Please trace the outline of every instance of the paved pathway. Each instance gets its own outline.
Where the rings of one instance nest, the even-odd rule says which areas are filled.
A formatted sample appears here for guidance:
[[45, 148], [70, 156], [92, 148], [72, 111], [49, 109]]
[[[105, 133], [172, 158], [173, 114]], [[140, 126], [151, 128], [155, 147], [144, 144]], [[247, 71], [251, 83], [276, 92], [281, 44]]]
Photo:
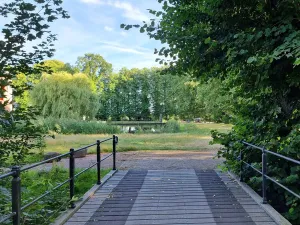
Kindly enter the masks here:
[[253, 199], [249, 197], [237, 183], [226, 175], [212, 170], [203, 170], [185, 169], [183, 170], [139, 170], [119, 171], [105, 184], [91, 198], [83, 207], [76, 212], [66, 225], [144, 225], [157, 224], [166, 225], [177, 224], [234, 225], [274, 225], [276, 224]]

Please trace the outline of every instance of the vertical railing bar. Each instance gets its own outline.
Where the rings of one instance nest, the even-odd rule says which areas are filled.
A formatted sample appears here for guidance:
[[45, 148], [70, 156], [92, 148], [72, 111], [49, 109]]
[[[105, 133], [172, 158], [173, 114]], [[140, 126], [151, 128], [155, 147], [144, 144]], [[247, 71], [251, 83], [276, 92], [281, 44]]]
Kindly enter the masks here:
[[268, 181], [266, 181], [267, 165], [267, 158], [265, 150], [265, 148], [263, 148], [262, 155], [262, 192], [263, 202], [261, 203], [266, 204], [267, 204], [266, 187], [266, 182]]
[[15, 166], [13, 167], [12, 168], [13, 173], [14, 171], [12, 182], [12, 213], [14, 213], [13, 220], [13, 225], [20, 225], [21, 211], [21, 183], [20, 172], [20, 168], [19, 166]]
[[97, 140], [97, 145], [96, 149], [97, 155], [97, 184], [100, 185], [101, 183], [101, 151], [100, 144], [100, 140]]
[[75, 194], [75, 184], [74, 186], [75, 180], [75, 176], [74, 178], [75, 170], [75, 165], [74, 152], [74, 148], [71, 148], [70, 150], [69, 167], [69, 173], [70, 185], [69, 184], [70, 191], [70, 208], [74, 208], [76, 207], [74, 202], [73, 199], [73, 198]]
[[244, 181], [243, 174], [243, 163], [244, 165], [243, 160], [243, 152], [241, 149], [240, 154], [240, 182], [243, 182]]
[[113, 135], [113, 170], [116, 170], [116, 137], [117, 136]]

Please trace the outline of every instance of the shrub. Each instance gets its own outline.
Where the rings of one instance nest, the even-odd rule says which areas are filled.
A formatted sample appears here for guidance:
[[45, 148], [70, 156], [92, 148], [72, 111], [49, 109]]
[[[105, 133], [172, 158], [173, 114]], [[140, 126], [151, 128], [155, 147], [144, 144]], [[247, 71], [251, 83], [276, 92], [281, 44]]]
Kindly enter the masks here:
[[130, 120], [128, 116], [124, 115], [126, 116], [122, 116], [121, 119], [121, 121], [129, 121]]
[[45, 119], [41, 119], [41, 122], [47, 132], [51, 131], [55, 131], [56, 133], [67, 134], [111, 134], [120, 133], [120, 131], [119, 127], [111, 125], [97, 121], [80, 121], [72, 119], [63, 119], [47, 118]]
[[180, 132], [180, 126], [179, 122], [178, 122], [175, 120], [169, 120], [166, 124], [163, 130], [163, 132], [168, 133], [176, 133]]

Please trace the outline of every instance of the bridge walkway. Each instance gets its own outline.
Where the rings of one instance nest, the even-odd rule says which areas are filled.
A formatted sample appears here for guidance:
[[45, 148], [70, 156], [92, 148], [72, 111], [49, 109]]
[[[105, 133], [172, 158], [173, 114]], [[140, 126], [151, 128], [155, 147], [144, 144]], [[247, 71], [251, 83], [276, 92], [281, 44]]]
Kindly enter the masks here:
[[213, 170], [203, 170], [186, 169], [182, 170], [137, 170], [119, 171], [92, 196], [65, 224], [68, 225], [151, 225], [156, 224], [167, 225], [192, 224], [219, 225], [276, 225], [272, 218], [240, 187], [238, 183], [226, 174]]

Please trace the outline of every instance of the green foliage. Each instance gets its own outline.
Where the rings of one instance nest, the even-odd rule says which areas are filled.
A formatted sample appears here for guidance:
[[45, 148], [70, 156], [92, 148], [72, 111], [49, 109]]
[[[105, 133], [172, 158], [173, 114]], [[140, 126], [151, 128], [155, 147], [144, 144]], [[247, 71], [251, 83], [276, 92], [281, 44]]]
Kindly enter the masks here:
[[167, 121], [167, 122], [163, 130], [164, 133], [176, 133], [180, 132], [180, 125], [178, 121], [174, 120], [171, 120]]
[[[40, 200], [35, 204], [25, 210], [22, 214], [21, 224], [31, 225], [38, 224], [49, 224], [55, 220], [59, 215], [67, 210], [70, 202], [68, 185], [65, 185]], [[21, 174], [22, 188], [22, 206], [32, 201], [47, 191], [51, 191], [56, 186], [68, 179], [69, 170], [55, 166], [49, 171], [29, 171]], [[97, 171], [92, 169], [79, 176], [75, 183], [75, 198], [77, 199], [84, 195], [97, 181]], [[11, 209], [11, 201], [10, 190], [11, 186], [9, 181], [10, 177], [0, 181], [0, 217], [3, 215], [9, 214]], [[101, 173], [102, 177], [110, 171], [104, 169]], [[81, 170], [77, 168], [76, 173], [80, 172]]]
[[[0, 87], [10, 86], [14, 88], [12, 93], [17, 101], [26, 96], [26, 92], [31, 86], [29, 82], [16, 82], [18, 74], [22, 74], [23, 78], [32, 75], [40, 74], [44, 68], [36, 67], [31, 66], [40, 63], [44, 58], [53, 56], [54, 50], [52, 46], [57, 37], [49, 31], [50, 23], [60, 17], [65, 18], [69, 17], [64, 9], [60, 7], [62, 1], [51, 0], [46, 2], [44, 1], [36, 1], [29, 3], [23, 0], [14, 0], [0, 5], [0, 16], [8, 19], [7, 23], [0, 27], [3, 35], [0, 41]], [[36, 126], [33, 122], [37, 113], [35, 109], [31, 107], [27, 107], [27, 100], [25, 99], [21, 102], [19, 107], [10, 112], [5, 110], [7, 105], [13, 103], [8, 101], [0, 101], [0, 166], [4, 164], [5, 160], [11, 155], [15, 159], [15, 163], [19, 163], [31, 148], [39, 148], [42, 144], [42, 135], [40, 127]], [[0, 96], [4, 96], [4, 89], [0, 88]]]
[[101, 55], [97, 54], [87, 53], [82, 57], [78, 57], [76, 64], [76, 68], [81, 72], [85, 74], [89, 77], [97, 84], [98, 84], [98, 82], [101, 78], [109, 76], [112, 72], [112, 64], [109, 63], [105, 61], [105, 60]]
[[50, 118], [42, 119], [39, 122], [39, 124], [42, 124], [46, 132], [53, 131], [56, 133], [61, 134], [113, 134], [120, 133], [120, 129], [118, 127], [97, 121], [80, 121], [72, 119], [59, 119], [48, 117]]
[[189, 77], [174, 76], [169, 74], [161, 74], [159, 68], [145, 69], [133, 69], [129, 70], [124, 67], [119, 73], [109, 77], [106, 82], [103, 83], [103, 90], [100, 96], [100, 108], [97, 117], [101, 119], [107, 119], [110, 117], [114, 120], [118, 120], [122, 119], [123, 115], [127, 115], [130, 120], [157, 120], [162, 116], [167, 119], [172, 116], [179, 116], [183, 118], [187, 117], [192, 118], [199, 116], [197, 109], [196, 86], [189, 85], [185, 82], [189, 81]]
[[65, 65], [65, 63], [61, 61], [57, 60], [46, 60], [42, 62], [42, 63], [34, 65], [37, 67], [41, 67], [46, 69], [44, 70], [48, 70], [52, 73], [53, 72], [57, 72], [64, 71]]
[[210, 80], [204, 84], [197, 86], [197, 99], [196, 101], [198, 106], [197, 110], [199, 110], [199, 115], [203, 118], [208, 121], [223, 122], [232, 122], [234, 117], [233, 110], [232, 101], [233, 103], [233, 97], [231, 93], [226, 88], [222, 83], [220, 79], [215, 78]]
[[78, 74], [72, 75], [65, 72], [61, 72], [50, 75], [45, 75], [42, 77], [42, 81], [33, 88], [31, 95], [33, 102], [37, 107], [41, 109], [42, 115], [46, 117], [49, 116], [57, 118], [67, 118], [82, 119], [84, 116], [87, 119], [93, 119], [97, 111], [97, 96], [95, 93], [95, 88], [93, 84], [88, 77], [83, 74]]
[[[224, 145], [224, 152], [219, 153], [226, 158], [226, 163], [232, 169], [237, 171], [239, 167], [237, 160], [240, 150], [245, 147], [237, 142], [242, 139], [299, 160], [299, 144], [300, 102], [299, 104], [300, 82], [299, 76], [300, 70], [299, 62], [300, 42], [300, 6], [298, 1], [290, 0], [271, 0], [233, 1], [229, 3], [225, 0], [210, 1], [202, 0], [179, 1], [173, 0], [166, 1], [158, 0], [162, 5], [162, 11], [148, 10], [158, 19], [138, 26], [124, 25], [120, 26], [126, 29], [139, 26], [141, 32], [146, 32], [149, 37], [160, 41], [168, 46], [155, 51], [159, 58], [160, 63], [169, 65], [168, 71], [179, 74], [187, 72], [196, 77], [200, 77], [204, 82], [217, 77], [225, 87], [223, 91], [230, 92], [232, 108], [229, 109], [230, 115], [234, 115], [234, 126], [232, 132], [225, 134], [214, 132], [214, 141]], [[300, 224], [300, 215], [296, 216], [299, 209], [299, 200], [291, 196], [279, 187], [275, 185], [271, 185], [268, 190], [270, 202], [276, 206], [280, 205], [281, 210], [293, 224]], [[286, 177], [294, 177], [297, 171], [294, 164], [270, 156], [268, 167], [268, 175], [273, 177], [281, 183], [286, 184]], [[245, 158], [248, 162], [258, 164], [261, 160], [260, 154], [253, 151], [246, 151]], [[300, 190], [299, 180], [293, 179], [288, 181], [287, 185], [298, 194]]]
[[44, 140], [43, 142], [44, 133], [42, 127], [34, 123], [35, 118], [36, 114], [32, 108], [29, 112], [26, 109], [18, 108], [11, 113], [7, 112], [3, 112], [2, 117], [6, 119], [0, 120], [0, 136], [1, 140], [0, 145], [0, 167], [4, 165], [6, 160], [11, 156], [14, 160], [14, 164], [18, 164], [23, 162], [24, 158], [28, 153], [30, 149], [35, 149], [40, 148], [44, 146]]

